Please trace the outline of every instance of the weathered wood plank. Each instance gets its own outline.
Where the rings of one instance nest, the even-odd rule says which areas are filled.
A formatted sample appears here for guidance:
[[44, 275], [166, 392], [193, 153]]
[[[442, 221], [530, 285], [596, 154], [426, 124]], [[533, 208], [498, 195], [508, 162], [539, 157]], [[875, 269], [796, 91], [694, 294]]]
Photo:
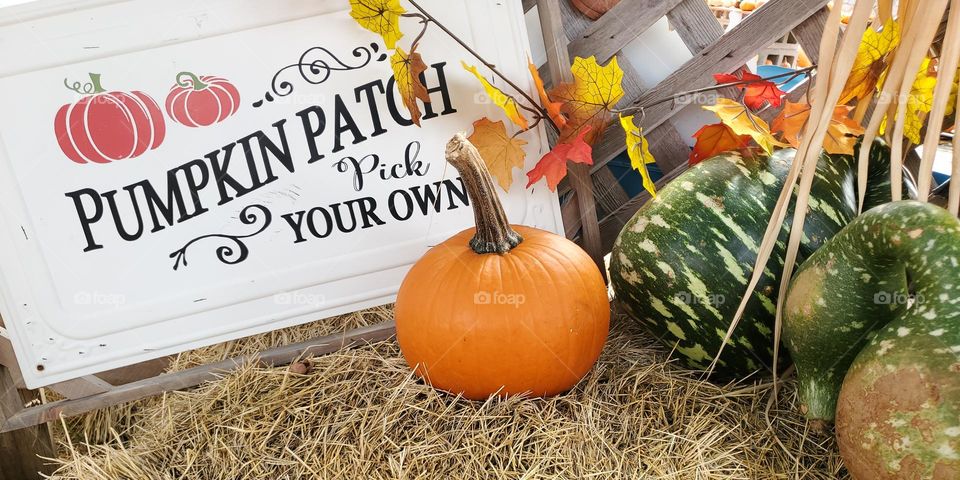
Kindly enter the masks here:
[[571, 37], [569, 48], [570, 57], [583, 57], [596, 56], [599, 63], [604, 64], [625, 46], [636, 38], [665, 15], [681, 1], [679, 0], [622, 0], [599, 19], [591, 24], [579, 37]]
[[391, 321], [268, 350], [255, 355], [237, 357], [176, 372], [168, 373], [115, 387], [104, 393], [73, 400], [63, 400], [12, 412], [0, 428], [0, 432], [6, 432], [58, 419], [60, 415], [71, 416], [114, 405], [144, 398], [165, 392], [193, 387], [241, 367], [253, 363], [268, 366], [278, 366], [288, 364], [300, 358], [327, 354], [346, 348], [389, 339], [395, 334], [395, 323]]
[[0, 366], [4, 366], [8, 368], [9, 375], [17, 388], [25, 388], [20, 368], [16, 359], [12, 344], [9, 338], [4, 333], [0, 332]]
[[594, 184], [595, 196], [598, 207], [598, 216], [602, 216], [608, 212], [612, 212], [619, 208], [622, 204], [626, 203], [630, 198], [620, 184], [619, 179], [615, 177], [610, 169], [606, 168], [600, 170], [592, 175], [592, 179]]
[[582, 218], [579, 212], [579, 204], [576, 198], [576, 192], [571, 191], [569, 194], [561, 195], [562, 200], [561, 209], [561, 215], [563, 223], [565, 236], [569, 239], [573, 240], [577, 238], [582, 224]]
[[[42, 478], [41, 474], [51, 474], [55, 468], [49, 464], [41, 456], [51, 458], [56, 456], [52, 439], [46, 425], [38, 425], [12, 432], [0, 433], [0, 480], [38, 480]], [[24, 404], [36, 399], [37, 391], [18, 390], [7, 368], [0, 365], [0, 424], [24, 411]]]
[[[589, 166], [580, 164], [569, 164], [568, 169], [569, 184], [577, 193], [577, 201], [582, 224], [582, 246], [603, 272], [603, 254], [600, 247], [600, 233], [593, 188]], [[567, 82], [572, 81], [568, 51], [568, 39], [563, 29], [561, 5], [560, 0], [538, 0], [538, 8], [551, 75], [554, 82]]]
[[172, 356], [167, 356], [138, 363], [124, 367], [98, 373], [97, 376], [112, 385], [120, 385], [140, 380], [161, 374], [166, 370], [173, 358]]
[[723, 35], [723, 28], [704, 0], [684, 0], [667, 14], [669, 22], [685, 44], [691, 53], [696, 54], [714, 42]]
[[[758, 9], [732, 30], [710, 45], [655, 87], [634, 99], [628, 99], [620, 105], [639, 104], [668, 97], [680, 92], [709, 86], [714, 83], [711, 73], [731, 71], [741, 66], [761, 48], [788, 32], [826, 4], [828, 0], [772, 0], [762, 8]], [[623, 149], [624, 133], [619, 129], [609, 128], [601, 141], [594, 149], [594, 171], [601, 169]], [[645, 130], [651, 132], [682, 108], [669, 101], [646, 109]]]
[[829, 12], [825, 7], [812, 15], [797, 26], [793, 31], [794, 35], [804, 52], [812, 63], [816, 64], [819, 60], [819, 51], [821, 39], [823, 35], [824, 28]]
[[94, 375], [85, 376], [53, 384], [46, 387], [66, 398], [71, 399], [81, 398], [106, 392], [113, 388], [111, 384]]
[[662, 172], [669, 172], [681, 166], [685, 168], [689, 158], [690, 153], [690, 149], [687, 145], [685, 140], [669, 121], [652, 131], [646, 135], [649, 145], [650, 152], [656, 160], [656, 164]]

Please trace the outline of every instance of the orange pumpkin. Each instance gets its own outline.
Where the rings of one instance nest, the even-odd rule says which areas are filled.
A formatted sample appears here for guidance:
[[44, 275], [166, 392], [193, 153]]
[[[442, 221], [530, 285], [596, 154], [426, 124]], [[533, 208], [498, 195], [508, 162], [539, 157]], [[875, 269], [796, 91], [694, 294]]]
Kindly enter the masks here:
[[395, 308], [397, 338], [404, 357], [418, 375], [436, 388], [472, 399], [485, 399], [494, 394], [506, 396], [527, 393], [537, 396], [549, 396], [569, 390], [594, 366], [608, 335], [610, 310], [605, 285], [597, 266], [583, 250], [565, 238], [543, 230], [509, 225], [486, 167], [475, 147], [460, 133], [447, 145], [446, 158], [460, 173], [474, 209], [476, 228], [467, 229], [429, 250], [409, 271], [399, 290]]

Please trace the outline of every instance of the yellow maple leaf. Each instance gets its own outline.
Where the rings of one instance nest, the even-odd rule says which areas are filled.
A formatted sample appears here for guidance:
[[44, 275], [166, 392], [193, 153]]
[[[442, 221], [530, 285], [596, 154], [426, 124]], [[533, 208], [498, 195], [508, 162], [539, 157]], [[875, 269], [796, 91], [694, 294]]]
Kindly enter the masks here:
[[894, 19], [890, 18], [884, 23], [880, 32], [872, 28], [867, 28], [861, 41], [855, 61], [841, 95], [839, 104], [845, 104], [854, 99], [862, 99], [872, 92], [881, 84], [880, 79], [887, 66], [887, 56], [900, 42], [900, 26]]
[[464, 69], [473, 74], [481, 83], [489, 99], [496, 105], [500, 107], [511, 121], [522, 129], [528, 129], [528, 123], [526, 119], [519, 110], [516, 100], [493, 85], [482, 75], [479, 72], [475, 66], [471, 66], [463, 62], [461, 62]]
[[574, 82], [559, 85], [551, 91], [551, 98], [564, 102], [561, 111], [567, 116], [567, 124], [560, 132], [560, 142], [574, 141], [586, 127], [591, 127], [585, 132], [584, 142], [590, 145], [595, 144], [610, 121], [612, 111], [624, 95], [622, 84], [624, 74], [615, 57], [605, 66], [600, 66], [594, 57], [585, 58], [576, 57], [571, 68], [574, 78]]
[[468, 139], [478, 150], [490, 173], [496, 178], [498, 183], [505, 192], [509, 192], [513, 179], [513, 168], [523, 168], [526, 153], [523, 147], [528, 143], [521, 138], [514, 138], [508, 135], [503, 121], [492, 122], [485, 117], [474, 122], [474, 130]]
[[426, 103], [430, 103], [430, 98], [426, 88], [421, 81], [421, 74], [428, 68], [417, 51], [412, 51], [408, 54], [398, 47], [391, 59], [391, 63], [394, 74], [395, 82], [403, 102], [405, 106], [411, 115], [411, 120], [420, 127], [421, 112], [417, 103], [418, 99]]
[[745, 105], [730, 99], [720, 97], [714, 105], [701, 107], [706, 110], [712, 111], [720, 118], [721, 122], [727, 125], [738, 135], [748, 135], [765, 151], [769, 154], [773, 152], [774, 147], [786, 145], [777, 141], [771, 133], [768, 125], [765, 121], [751, 113]]
[[[927, 114], [931, 111], [933, 104], [933, 99], [936, 82], [936, 76], [931, 73], [931, 60], [929, 57], [924, 59], [912, 85], [911, 90], [906, 99], [906, 110], [904, 118], [904, 137], [917, 146], [921, 142], [921, 134]], [[887, 118], [884, 118], [880, 128], [880, 134], [884, 133], [887, 126]]]
[[[823, 149], [830, 154], [839, 154], [852, 155], [858, 138], [863, 132], [863, 128], [849, 116], [853, 107], [838, 104], [835, 108], [824, 140]], [[782, 112], [772, 123], [772, 131], [783, 133], [783, 139], [796, 149], [800, 143], [799, 134], [810, 116], [810, 105], [806, 103], [799, 103], [787, 102]]]
[[387, 49], [394, 49], [398, 40], [403, 36], [399, 26], [399, 17], [407, 12], [400, 4], [399, 0], [350, 0], [351, 10], [351, 16], [362, 27], [382, 36]]
[[632, 168], [638, 171], [642, 177], [644, 188], [650, 193], [652, 197], [656, 197], [656, 187], [646, 167], [647, 164], [655, 163], [655, 159], [649, 150], [648, 142], [642, 134], [642, 129], [638, 129], [634, 123], [634, 115], [620, 117], [621, 126], [625, 132], [626, 140], [627, 152], [630, 159]]

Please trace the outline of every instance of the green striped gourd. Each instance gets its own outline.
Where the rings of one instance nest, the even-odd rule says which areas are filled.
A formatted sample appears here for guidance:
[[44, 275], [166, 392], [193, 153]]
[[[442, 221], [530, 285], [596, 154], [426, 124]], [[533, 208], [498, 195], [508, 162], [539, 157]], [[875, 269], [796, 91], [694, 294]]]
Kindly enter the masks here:
[[[667, 185], [625, 225], [615, 243], [610, 264], [610, 279], [618, 300], [624, 311], [676, 352], [689, 367], [705, 369], [719, 349], [752, 272], [758, 248], [796, 151], [787, 148], [768, 156], [744, 157], [737, 153], [726, 153], [699, 163]], [[730, 343], [725, 348], [716, 371], [724, 376], [742, 377], [772, 364], [774, 315], [788, 229], [793, 215], [789, 212], [782, 229], [780, 239]], [[800, 253], [801, 261], [855, 217], [856, 208], [856, 167], [852, 156], [821, 156], [813, 185]], [[871, 188], [888, 177], [889, 149], [877, 142], [871, 151]], [[889, 182], [877, 193], [870, 191], [868, 202], [889, 201]]]
[[788, 289], [784, 315], [784, 340], [796, 363], [800, 397], [808, 418], [821, 421], [835, 420], [842, 455], [849, 470], [856, 479], [960, 479], [960, 221], [942, 208], [912, 200], [885, 204], [858, 217], [802, 264]]

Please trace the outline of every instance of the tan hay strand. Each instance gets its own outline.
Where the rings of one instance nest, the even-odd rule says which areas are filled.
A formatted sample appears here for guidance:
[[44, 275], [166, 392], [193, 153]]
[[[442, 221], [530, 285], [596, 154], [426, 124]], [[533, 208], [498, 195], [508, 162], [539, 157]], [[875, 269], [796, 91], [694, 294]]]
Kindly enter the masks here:
[[[695, 372], [682, 370], [666, 360], [666, 355], [629, 322], [618, 317], [598, 366], [571, 393], [548, 399], [516, 398], [475, 403], [437, 392], [413, 376], [392, 340], [313, 359], [307, 374], [294, 374], [287, 368], [246, 367], [215, 382], [141, 403], [127, 435], [94, 444], [65, 443], [56, 479], [220, 479], [345, 478], [397, 479], [602, 478], [711, 479], [842, 478], [843, 472], [832, 438], [810, 435], [797, 411], [792, 383], [787, 382], [778, 403], [771, 405], [772, 429], [763, 418], [770, 392], [768, 384], [718, 386], [697, 380]], [[174, 365], [178, 368], [262, 348], [284, 337], [290, 342], [329, 331], [312, 324], [182, 355]], [[327, 330], [382, 321], [390, 310], [381, 309], [327, 322]], [[778, 447], [775, 436], [790, 452]]]

